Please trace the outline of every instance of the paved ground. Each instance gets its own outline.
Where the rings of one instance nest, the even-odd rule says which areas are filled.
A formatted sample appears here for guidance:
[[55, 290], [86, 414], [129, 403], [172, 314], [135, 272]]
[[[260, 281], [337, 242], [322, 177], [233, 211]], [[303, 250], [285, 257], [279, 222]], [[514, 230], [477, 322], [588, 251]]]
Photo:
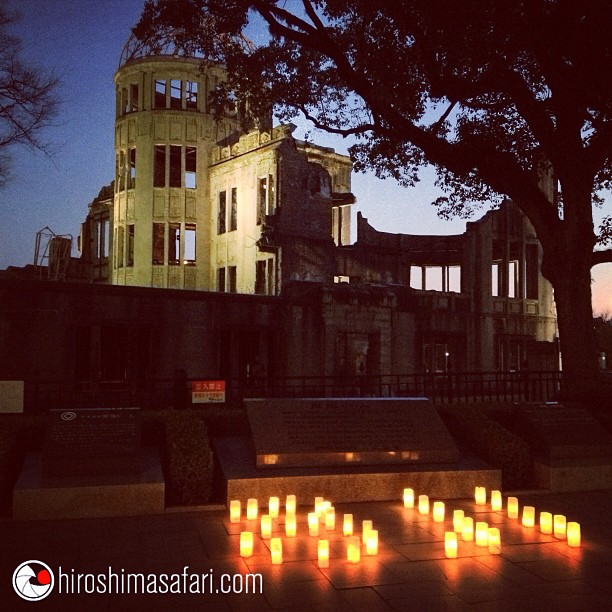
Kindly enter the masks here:
[[[501, 529], [502, 553], [494, 556], [473, 544], [460, 542], [459, 559], [445, 559], [443, 540], [445, 530], [452, 530], [452, 519], [441, 525], [397, 503], [336, 504], [337, 513], [353, 512], [356, 522], [371, 518], [380, 535], [380, 551], [377, 557], [364, 557], [357, 566], [346, 562], [345, 541], [339, 529], [328, 533], [332, 554], [329, 570], [316, 567], [316, 539], [308, 536], [305, 507], [298, 514], [298, 537], [285, 539], [282, 517], [273, 528], [283, 537], [284, 563], [280, 566], [271, 566], [268, 544], [256, 534], [254, 555], [246, 560], [239, 557], [239, 532], [250, 524], [244, 519], [241, 525], [231, 524], [224, 510], [182, 513], [148, 517], [37, 522], [0, 521], [0, 609], [5, 610], [207, 610], [444, 610], [504, 611], [611, 610], [612, 595], [612, 491], [563, 494], [519, 495], [520, 504], [534, 505], [536, 509], [559, 513], [582, 524], [583, 545], [578, 549], [507, 518], [503, 513], [491, 513], [467, 500], [447, 502], [447, 519], [455, 508], [463, 508], [468, 514], [496, 525]], [[108, 572], [109, 564], [115, 572], [174, 573], [189, 565], [189, 572], [212, 573], [216, 589], [222, 573], [260, 573], [263, 578], [263, 594], [251, 595], [196, 594], [96, 595], [60, 595], [56, 589], [46, 600], [35, 603], [22, 602], [9, 586], [14, 569], [21, 563], [31, 559], [45, 561], [58, 576], [59, 566], [65, 574]]]

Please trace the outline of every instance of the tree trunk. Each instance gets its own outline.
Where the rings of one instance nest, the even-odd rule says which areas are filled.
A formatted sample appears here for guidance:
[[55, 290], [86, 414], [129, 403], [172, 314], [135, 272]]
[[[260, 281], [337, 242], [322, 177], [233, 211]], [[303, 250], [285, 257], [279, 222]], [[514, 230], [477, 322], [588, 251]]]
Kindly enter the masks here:
[[591, 246], [582, 244], [574, 245], [566, 244], [563, 254], [556, 253], [554, 260], [554, 268], [547, 275], [553, 286], [557, 313], [561, 350], [564, 398], [575, 400], [590, 400], [596, 395], [599, 375], [597, 361], [591, 297]]

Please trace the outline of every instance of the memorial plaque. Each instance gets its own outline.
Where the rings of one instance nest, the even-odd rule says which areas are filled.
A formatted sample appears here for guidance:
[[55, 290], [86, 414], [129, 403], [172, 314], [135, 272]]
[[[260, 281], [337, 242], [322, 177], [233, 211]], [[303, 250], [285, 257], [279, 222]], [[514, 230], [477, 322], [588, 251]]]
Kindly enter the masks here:
[[23, 412], [24, 385], [23, 381], [0, 381], [0, 413], [19, 413]]
[[449, 463], [458, 461], [458, 450], [432, 404], [424, 398], [380, 399], [277, 399], [245, 400], [255, 448], [258, 466], [310, 466], [395, 463]]
[[598, 457], [612, 457], [612, 438], [596, 419], [581, 405], [574, 403], [547, 403], [522, 405], [519, 410], [525, 430], [525, 434], [535, 455], [549, 459]]
[[135, 408], [54, 410], [49, 411], [51, 420], [44, 448], [44, 471], [46, 475], [85, 473], [92, 470], [96, 472], [131, 472], [139, 469], [140, 433], [139, 409]]

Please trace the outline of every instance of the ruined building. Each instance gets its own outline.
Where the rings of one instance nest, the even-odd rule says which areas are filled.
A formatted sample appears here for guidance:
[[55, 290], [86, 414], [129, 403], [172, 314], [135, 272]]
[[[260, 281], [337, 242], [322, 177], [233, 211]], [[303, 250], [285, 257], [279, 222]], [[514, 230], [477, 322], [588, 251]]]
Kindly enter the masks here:
[[358, 215], [356, 243], [350, 245], [351, 169], [350, 159], [329, 149], [295, 140], [292, 125], [273, 126], [265, 117], [255, 129], [243, 130], [237, 109], [225, 107], [220, 117], [210, 105], [209, 93], [225, 77], [222, 68], [191, 58], [142, 54], [126, 57], [116, 75], [115, 178], [93, 201], [81, 230], [81, 284], [0, 281], [0, 301], [5, 304], [0, 342], [15, 349], [0, 361], [0, 379], [26, 379], [34, 372], [45, 372], [49, 378], [105, 382], [128, 386], [171, 376], [180, 368], [193, 378], [244, 380], [258, 370], [271, 382], [293, 376], [347, 378], [466, 372], [548, 370], [558, 368], [556, 320], [551, 286], [540, 274], [542, 250], [531, 224], [510, 201], [467, 226], [465, 234], [449, 236], [423, 236], [382, 233]]

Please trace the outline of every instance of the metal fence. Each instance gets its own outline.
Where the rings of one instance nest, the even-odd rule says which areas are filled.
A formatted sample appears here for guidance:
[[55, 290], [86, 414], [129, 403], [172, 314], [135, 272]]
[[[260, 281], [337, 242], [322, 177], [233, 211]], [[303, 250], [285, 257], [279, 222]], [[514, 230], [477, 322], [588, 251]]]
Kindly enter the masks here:
[[[562, 385], [562, 373], [557, 371], [535, 372], [480, 372], [440, 374], [436, 373], [348, 377], [344, 376], [302, 376], [278, 378], [238, 379], [226, 380], [226, 402], [237, 404], [244, 398], [263, 397], [397, 397], [425, 396], [437, 403], [551, 401], [559, 395]], [[173, 407], [184, 407], [191, 404], [190, 380], [157, 379], [142, 381], [101, 381], [97, 382], [59, 381], [25, 381], [25, 411], [42, 412], [52, 408], [67, 409], [98, 407], [123, 407], [136, 406], [146, 409], [163, 409]]]

